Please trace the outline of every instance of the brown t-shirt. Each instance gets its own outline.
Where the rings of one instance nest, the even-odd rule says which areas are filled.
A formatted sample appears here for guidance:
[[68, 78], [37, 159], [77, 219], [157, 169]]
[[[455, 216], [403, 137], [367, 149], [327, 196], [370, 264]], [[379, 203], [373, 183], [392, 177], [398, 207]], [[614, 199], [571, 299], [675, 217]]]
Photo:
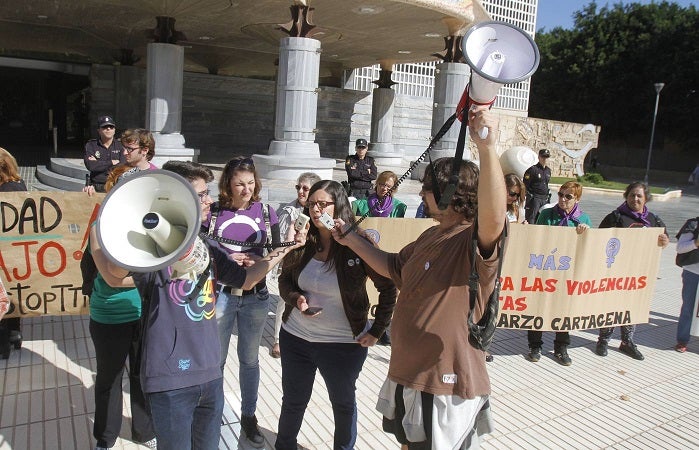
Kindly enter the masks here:
[[[468, 343], [467, 319], [469, 310], [469, 298], [468, 281], [471, 263], [472, 226], [460, 225], [444, 233], [437, 227], [429, 228], [414, 242], [406, 246], [397, 254], [390, 254], [388, 259], [390, 274], [400, 291], [394, 312], [392, 324], [392, 347], [388, 378], [397, 383], [417, 390], [439, 395], [456, 395], [464, 399], [490, 394], [490, 384], [483, 351], [477, 350]], [[477, 268], [480, 278], [480, 285], [475, 320], [479, 319], [486, 301], [493, 289], [497, 270], [497, 254], [486, 261], [477, 253]]]

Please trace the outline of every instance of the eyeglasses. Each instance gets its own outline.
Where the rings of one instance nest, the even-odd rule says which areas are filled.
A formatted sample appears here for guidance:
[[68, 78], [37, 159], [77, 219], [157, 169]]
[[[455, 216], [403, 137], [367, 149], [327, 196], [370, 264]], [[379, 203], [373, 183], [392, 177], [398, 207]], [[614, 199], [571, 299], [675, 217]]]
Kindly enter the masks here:
[[510, 191], [509, 193], [508, 191], [508, 195], [511, 197], [516, 197], [520, 195], [520, 192], [514, 192]]
[[116, 128], [112, 125], [104, 125], [106, 126], [102, 126], [101, 129], [114, 129]]
[[567, 200], [571, 200], [575, 198], [576, 197], [572, 194], [564, 194], [561, 192], [559, 192], [557, 193], [559, 198], [564, 198]]
[[296, 185], [295, 188], [298, 192], [298, 190], [304, 190], [302, 191], [306, 192], [310, 190], [310, 187], [309, 186], [301, 185]]
[[197, 195], [198, 196], [201, 203], [204, 203], [206, 199], [206, 198], [210, 196], [210, 190], [208, 189], [202, 192], [198, 192]]
[[393, 188], [394, 186], [395, 185], [391, 185], [384, 183], [380, 183], [382, 184], [378, 184], [378, 187], [383, 187], [381, 188], [389, 189], [389, 190]]
[[307, 201], [306, 204], [307, 205], [309, 210], [313, 209], [316, 206], [318, 206], [319, 210], [322, 211], [329, 205], [334, 205], [335, 203], [336, 202], [328, 201]]
[[135, 147], [131, 147], [124, 145], [123, 147], [125, 151], [129, 154], [136, 150], [139, 150], [143, 147], [139, 146]]

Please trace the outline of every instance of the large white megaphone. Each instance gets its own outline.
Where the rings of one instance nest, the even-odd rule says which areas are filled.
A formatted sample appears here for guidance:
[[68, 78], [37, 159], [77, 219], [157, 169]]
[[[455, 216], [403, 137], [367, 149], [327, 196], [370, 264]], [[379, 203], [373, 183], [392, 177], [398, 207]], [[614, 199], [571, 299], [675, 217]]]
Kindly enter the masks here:
[[163, 170], [151, 170], [138, 173], [122, 182], [109, 192], [100, 208], [96, 228], [97, 238], [104, 253], [110, 261], [133, 272], [147, 272], [156, 271], [169, 266], [173, 267], [172, 277], [194, 280], [209, 266], [208, 246], [197, 237], [202, 223], [199, 198], [190, 183], [178, 174]]
[[[463, 121], [463, 115], [474, 105], [490, 105], [495, 102], [498, 91], [503, 84], [515, 83], [528, 79], [538, 68], [540, 57], [538, 48], [532, 38], [521, 29], [511, 24], [499, 21], [484, 21], [476, 24], [466, 32], [462, 41], [462, 49], [465, 60], [472, 70], [470, 81], [457, 108], [461, 113], [459, 119]], [[481, 138], [485, 138], [487, 134], [487, 128], [479, 131]]]

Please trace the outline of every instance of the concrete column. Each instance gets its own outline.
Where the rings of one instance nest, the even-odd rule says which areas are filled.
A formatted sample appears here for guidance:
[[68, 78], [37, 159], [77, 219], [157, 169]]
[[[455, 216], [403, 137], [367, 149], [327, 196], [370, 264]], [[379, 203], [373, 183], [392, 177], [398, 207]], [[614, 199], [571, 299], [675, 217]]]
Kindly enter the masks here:
[[302, 37], [286, 37], [281, 40], [276, 92], [275, 138], [270, 144], [268, 155], [253, 155], [258, 174], [263, 178], [282, 179], [296, 179], [302, 172], [313, 171], [325, 179], [331, 179], [335, 163], [334, 159], [320, 157], [319, 145], [315, 142], [320, 54], [320, 41]]
[[398, 166], [402, 165], [403, 151], [396, 151], [393, 141], [394, 111], [395, 101], [395, 92], [392, 88], [378, 87], [372, 91], [372, 109], [370, 141], [368, 155], [372, 156], [376, 161], [376, 166]]
[[153, 134], [156, 141], [156, 155], [153, 161], [158, 166], [170, 159], [185, 160], [196, 160], [199, 150], [185, 148], [185, 139], [181, 133], [183, 82], [184, 48], [178, 45], [165, 43], [150, 43], [147, 47], [147, 59], [146, 126]]
[[[436, 64], [432, 123], [431, 128], [432, 136], [436, 135], [446, 120], [454, 113], [470, 77], [470, 68], [466, 63], [445, 62]], [[435, 146], [431, 153], [432, 160], [443, 157], [454, 157], [461, 122], [456, 120], [450, 129]], [[414, 180], [422, 176], [427, 165], [427, 161], [418, 165], [418, 170], [411, 175]], [[471, 160], [472, 156], [469, 150], [467, 140], [464, 155], [464, 160]]]

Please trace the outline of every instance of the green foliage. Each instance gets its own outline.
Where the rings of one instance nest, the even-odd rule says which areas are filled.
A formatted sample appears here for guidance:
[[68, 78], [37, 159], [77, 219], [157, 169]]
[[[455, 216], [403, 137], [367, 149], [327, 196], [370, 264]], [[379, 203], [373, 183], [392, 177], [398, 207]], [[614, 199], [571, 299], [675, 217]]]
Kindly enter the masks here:
[[699, 15], [694, 6], [683, 8], [676, 4], [665, 1], [643, 5], [638, 3], [620, 4], [599, 8], [594, 1], [575, 13], [575, 24], [572, 30], [557, 28], [550, 31], [537, 33], [536, 40], [541, 53], [540, 67], [532, 79], [529, 113], [533, 116], [582, 123], [594, 123], [602, 126], [605, 139], [621, 139], [634, 143], [647, 142], [656, 94], [653, 86], [654, 82], [665, 82], [665, 87], [661, 93], [656, 135], [684, 144], [688, 150], [695, 149], [699, 142], [693, 121], [699, 114], [699, 93], [695, 93], [699, 76]]
[[577, 180], [582, 183], [587, 183], [595, 185], [601, 184], [605, 181], [604, 180], [603, 176], [599, 173], [587, 173], [582, 176], [577, 176]]

